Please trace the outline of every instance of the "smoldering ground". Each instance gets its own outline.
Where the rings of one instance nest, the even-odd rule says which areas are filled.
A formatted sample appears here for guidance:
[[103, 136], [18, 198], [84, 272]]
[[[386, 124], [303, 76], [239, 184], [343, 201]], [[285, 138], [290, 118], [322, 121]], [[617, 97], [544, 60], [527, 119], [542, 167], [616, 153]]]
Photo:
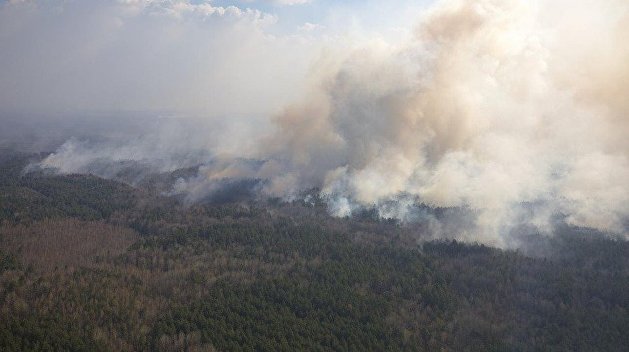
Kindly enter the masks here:
[[[337, 37], [333, 40], [319, 39], [318, 45], [328, 48], [311, 55], [310, 70], [299, 71], [304, 97], [286, 105], [269, 119], [257, 119], [255, 127], [246, 133], [230, 127], [229, 121], [210, 128], [216, 138], [191, 142], [189, 138], [165, 138], [146, 132], [137, 144], [91, 147], [70, 141], [42, 162], [63, 172], [89, 172], [93, 159], [142, 160], [149, 164], [166, 165], [165, 171], [184, 166], [167, 160], [186, 160], [187, 150], [202, 150], [201, 158], [189, 158], [190, 164], [202, 164], [195, 176], [177, 180], [172, 192], [183, 194], [191, 201], [198, 201], [228, 180], [260, 180], [254, 192], [290, 200], [300, 196], [305, 189], [318, 189], [335, 216], [349, 216], [366, 208], [375, 209], [381, 216], [423, 222], [435, 236], [447, 236], [509, 247], [513, 231], [552, 233], [558, 223], [626, 236], [629, 207], [629, 104], [626, 98], [629, 84], [629, 4], [620, 0], [591, 1], [443, 0], [423, 11], [407, 39]], [[454, 226], [457, 216], [438, 216], [419, 205], [434, 209], [465, 209], [464, 226]], [[237, 92], [229, 100], [239, 101]]]

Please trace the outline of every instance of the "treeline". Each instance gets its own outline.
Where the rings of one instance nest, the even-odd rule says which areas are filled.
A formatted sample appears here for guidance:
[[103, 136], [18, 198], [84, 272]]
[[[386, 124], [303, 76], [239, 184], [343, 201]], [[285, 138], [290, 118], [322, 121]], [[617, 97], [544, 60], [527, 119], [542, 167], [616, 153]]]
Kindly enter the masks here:
[[25, 169], [31, 162], [35, 161], [34, 156], [16, 154], [12, 156], [5, 156], [0, 164], [0, 223], [28, 223], [49, 218], [60, 218], [69, 217], [87, 220], [99, 220], [109, 218], [117, 212], [130, 209], [138, 202], [139, 191], [125, 184], [87, 175], [79, 175], [59, 176], [47, 174], [41, 171], [25, 173]]

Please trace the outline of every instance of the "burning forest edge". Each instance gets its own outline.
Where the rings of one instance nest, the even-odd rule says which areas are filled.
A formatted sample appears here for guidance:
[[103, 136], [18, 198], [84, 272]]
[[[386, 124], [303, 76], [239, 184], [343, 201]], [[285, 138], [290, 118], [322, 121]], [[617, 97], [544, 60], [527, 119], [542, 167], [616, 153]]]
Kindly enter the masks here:
[[[621, 351], [626, 346], [629, 302], [629, 243], [588, 230], [565, 226], [552, 237], [528, 232], [518, 250], [500, 250], [483, 245], [423, 237], [424, 226], [380, 218], [376, 211], [364, 211], [347, 218], [332, 217], [318, 194], [291, 202], [245, 198], [188, 204], [180, 198], [161, 194], [162, 179], [135, 185], [88, 175], [63, 175], [22, 172], [28, 164], [46, 155], [12, 155], [1, 160], [0, 293], [0, 343], [3, 350], [38, 350], [43, 348], [85, 350], [263, 350], [407, 350], [411, 351], [454, 350], [483, 351], [494, 350]], [[448, 209], [432, 210], [439, 217]]]

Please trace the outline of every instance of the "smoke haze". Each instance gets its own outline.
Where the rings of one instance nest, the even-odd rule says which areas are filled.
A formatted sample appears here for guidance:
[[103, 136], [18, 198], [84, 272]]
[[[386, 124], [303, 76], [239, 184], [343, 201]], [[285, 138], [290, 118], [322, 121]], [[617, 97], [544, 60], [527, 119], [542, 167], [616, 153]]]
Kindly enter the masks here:
[[[202, 164], [196, 176], [178, 180], [171, 192], [185, 194], [189, 201], [198, 201], [226, 180], [258, 180], [257, 193], [294, 200], [309, 189], [319, 189], [334, 216], [349, 216], [363, 208], [375, 208], [382, 217], [427, 222], [434, 236], [449, 236], [508, 247], [512, 230], [524, 227], [551, 234], [557, 218], [568, 224], [628, 236], [629, 199], [629, 4], [622, 0], [589, 1], [442, 0], [417, 13], [416, 24], [400, 36], [337, 33], [269, 36], [264, 29], [275, 17], [260, 12], [178, 2], [118, 2], [100, 6], [97, 24], [116, 28], [89, 34], [81, 33], [51, 47], [50, 38], [39, 38], [42, 28], [24, 30], [14, 16], [36, 16], [37, 20], [55, 22], [29, 2], [5, 4], [0, 15], [0, 45], [4, 54], [0, 54], [2, 84], [0, 102], [13, 110], [82, 107], [194, 111], [200, 119], [172, 119], [165, 127], [145, 129], [134, 142], [108, 141], [98, 145], [71, 138], [41, 164], [65, 172], [92, 172], [95, 160], [142, 161], [161, 172]], [[424, 210], [419, 204], [434, 208], [463, 209], [471, 218], [454, 227]], [[90, 21], [94, 4], [69, 6], [82, 21]], [[31, 62], [41, 51], [61, 59], [85, 60], [91, 64], [63, 61]], [[41, 47], [28, 46], [24, 55], [22, 40], [36, 38]], [[209, 27], [197, 24], [201, 13], [204, 19], [216, 17]], [[75, 41], [93, 43], [77, 52]], [[111, 55], [122, 52], [129, 56], [121, 62]], [[68, 35], [47, 33], [54, 40]], [[221, 33], [206, 38], [207, 31]]]

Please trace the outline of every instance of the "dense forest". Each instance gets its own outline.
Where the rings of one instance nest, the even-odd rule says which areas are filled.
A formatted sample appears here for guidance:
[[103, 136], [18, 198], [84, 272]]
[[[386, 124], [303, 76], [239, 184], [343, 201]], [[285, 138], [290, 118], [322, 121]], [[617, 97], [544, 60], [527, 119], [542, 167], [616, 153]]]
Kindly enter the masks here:
[[190, 205], [157, 192], [153, 181], [141, 187], [87, 175], [60, 176], [41, 172], [24, 173], [25, 166], [39, 156], [5, 152], [0, 158], [0, 350], [5, 351], [530, 351], [626, 351], [629, 344], [629, 242], [582, 230], [565, 228], [553, 237], [530, 236], [543, 250], [501, 250], [482, 245], [449, 241], [425, 241], [408, 225], [367, 216], [348, 219], [331, 218], [323, 205], [272, 200], [246, 199]]

